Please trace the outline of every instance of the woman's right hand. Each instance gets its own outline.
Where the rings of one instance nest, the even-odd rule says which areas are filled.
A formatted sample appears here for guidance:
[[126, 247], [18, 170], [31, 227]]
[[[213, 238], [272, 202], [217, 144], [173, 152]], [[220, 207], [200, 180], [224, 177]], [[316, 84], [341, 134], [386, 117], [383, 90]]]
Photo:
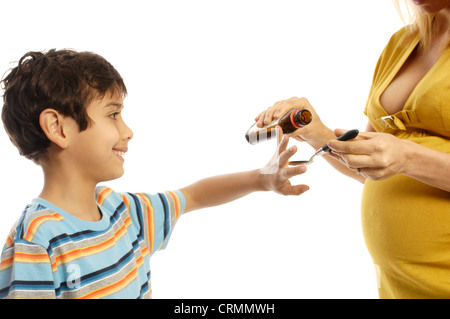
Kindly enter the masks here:
[[306, 98], [300, 98], [294, 97], [289, 99], [280, 101], [274, 104], [273, 106], [262, 112], [255, 118], [258, 127], [262, 127], [270, 123], [274, 120], [279, 118], [288, 111], [295, 108], [302, 109], [306, 109], [310, 111], [312, 115], [312, 119], [311, 123], [299, 129], [295, 132], [291, 134], [291, 137], [299, 141], [305, 141], [312, 145], [322, 143], [324, 139], [330, 138], [330, 131], [322, 122], [312, 106]]

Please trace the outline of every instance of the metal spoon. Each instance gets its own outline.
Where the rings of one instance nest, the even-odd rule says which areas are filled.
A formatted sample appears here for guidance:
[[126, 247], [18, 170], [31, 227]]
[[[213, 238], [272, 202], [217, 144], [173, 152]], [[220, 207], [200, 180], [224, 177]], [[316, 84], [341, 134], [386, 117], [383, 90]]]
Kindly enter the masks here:
[[[306, 165], [304, 166], [311, 164], [316, 156], [320, 156], [330, 151], [331, 150], [328, 145], [329, 144], [325, 144], [322, 148], [318, 149], [314, 154], [309, 160], [299, 161], [291, 161], [290, 160], [289, 165], [295, 166], [302, 165]], [[336, 139], [340, 141], [345, 141], [356, 138], [359, 133], [359, 131], [355, 129], [353, 130], [347, 131], [346, 133], [340, 136], [340, 137]]]

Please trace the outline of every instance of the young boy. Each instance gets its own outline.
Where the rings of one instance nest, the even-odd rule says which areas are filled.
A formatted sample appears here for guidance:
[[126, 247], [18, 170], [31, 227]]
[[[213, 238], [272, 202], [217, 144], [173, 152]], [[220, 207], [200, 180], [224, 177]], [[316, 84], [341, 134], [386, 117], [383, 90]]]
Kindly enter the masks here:
[[21, 154], [41, 166], [44, 173], [44, 185], [41, 194], [27, 206], [10, 233], [2, 252], [0, 268], [0, 298], [151, 298], [149, 256], [166, 245], [176, 221], [183, 213], [205, 207], [223, 204], [253, 192], [271, 190], [285, 195], [292, 194], [299, 195], [309, 188], [305, 185], [292, 186], [288, 179], [305, 171], [303, 167], [288, 167], [288, 160], [296, 151], [295, 147], [286, 150], [289, 139], [278, 130], [278, 145], [274, 156], [264, 169], [207, 178], [181, 189], [152, 195], [144, 193], [118, 193], [107, 187], [97, 187], [98, 183], [118, 178], [124, 173], [124, 157], [133, 133], [122, 119], [123, 101], [127, 91], [122, 78], [110, 63], [100, 56], [92, 53], [66, 50], [27, 53], [2, 81], [4, 89], [2, 117], [6, 132]]

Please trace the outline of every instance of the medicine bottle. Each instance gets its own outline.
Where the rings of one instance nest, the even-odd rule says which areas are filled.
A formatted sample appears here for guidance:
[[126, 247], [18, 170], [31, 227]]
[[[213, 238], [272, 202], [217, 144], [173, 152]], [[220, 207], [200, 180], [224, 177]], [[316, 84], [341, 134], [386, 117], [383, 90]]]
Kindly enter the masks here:
[[310, 123], [312, 119], [312, 115], [309, 110], [303, 109], [294, 109], [288, 111], [279, 118], [273, 121], [269, 124], [261, 128], [257, 127], [256, 123], [251, 126], [247, 132], [245, 136], [248, 142], [253, 145], [257, 144], [260, 142], [268, 140], [276, 137], [276, 125], [280, 126], [284, 134], [290, 135], [298, 129]]

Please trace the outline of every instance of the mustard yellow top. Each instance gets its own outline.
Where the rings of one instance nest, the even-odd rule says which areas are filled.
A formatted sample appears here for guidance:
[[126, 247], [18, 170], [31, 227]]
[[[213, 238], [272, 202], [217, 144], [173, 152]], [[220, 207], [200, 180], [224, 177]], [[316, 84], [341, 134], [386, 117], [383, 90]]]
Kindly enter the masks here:
[[[365, 182], [361, 205], [363, 234], [376, 268], [380, 298], [450, 298], [450, 193], [433, 187], [403, 175], [397, 175], [384, 180]], [[416, 86], [401, 111], [392, 115], [387, 114], [380, 103], [380, 97], [419, 42], [419, 36], [405, 27], [394, 34], [381, 55], [376, 68], [365, 111], [373, 128], [378, 132], [390, 133], [399, 138], [409, 140], [435, 150], [450, 153], [450, 49], [447, 49], [436, 63]]]

